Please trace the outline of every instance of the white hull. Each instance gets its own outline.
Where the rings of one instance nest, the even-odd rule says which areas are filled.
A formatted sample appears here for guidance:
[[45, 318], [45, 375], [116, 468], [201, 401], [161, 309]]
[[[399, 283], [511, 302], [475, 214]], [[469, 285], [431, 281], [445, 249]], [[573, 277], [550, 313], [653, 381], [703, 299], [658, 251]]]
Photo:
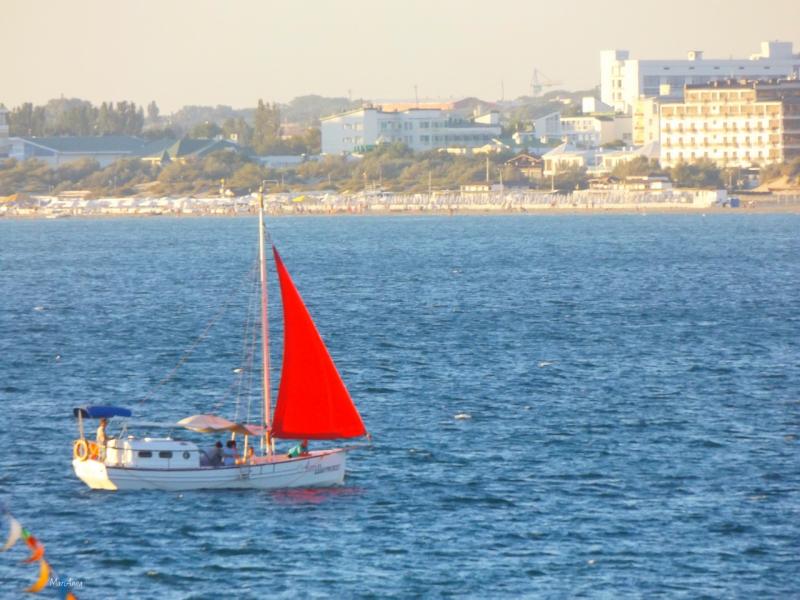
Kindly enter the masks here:
[[334, 449], [312, 452], [306, 456], [290, 459], [284, 456], [258, 459], [256, 464], [221, 467], [205, 467], [178, 469], [156, 469], [121, 467], [108, 465], [96, 460], [73, 460], [73, 467], [77, 476], [92, 489], [119, 490], [155, 490], [176, 491], [207, 489], [276, 489], [337, 486], [343, 484], [346, 462], [346, 449]]

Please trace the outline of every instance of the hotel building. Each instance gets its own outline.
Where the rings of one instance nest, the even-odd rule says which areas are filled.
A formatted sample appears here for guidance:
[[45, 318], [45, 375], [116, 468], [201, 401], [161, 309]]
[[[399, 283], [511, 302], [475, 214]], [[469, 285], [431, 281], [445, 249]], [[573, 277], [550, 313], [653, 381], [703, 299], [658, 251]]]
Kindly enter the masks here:
[[498, 113], [492, 112], [470, 120], [452, 111], [426, 108], [386, 111], [379, 107], [365, 107], [359, 109], [321, 119], [321, 149], [323, 154], [335, 154], [363, 152], [381, 143], [402, 143], [415, 151], [424, 151], [442, 148], [473, 148], [483, 146], [502, 134]]
[[686, 85], [684, 95], [684, 101], [663, 103], [660, 107], [661, 166], [670, 168], [681, 162], [691, 163], [701, 159], [709, 159], [722, 167], [745, 167], [790, 161], [800, 155], [800, 81], [796, 80], [770, 81], [717, 81], [703, 85]]
[[705, 59], [702, 51], [696, 50], [688, 52], [687, 60], [653, 60], [631, 59], [628, 50], [609, 50], [601, 52], [601, 100], [619, 112], [630, 113], [639, 97], [662, 97], [678, 101], [686, 84], [704, 84], [721, 79], [769, 79], [792, 76], [800, 72], [800, 55], [794, 55], [792, 42], [772, 41], [762, 43], [760, 52], [752, 55], [747, 59]]

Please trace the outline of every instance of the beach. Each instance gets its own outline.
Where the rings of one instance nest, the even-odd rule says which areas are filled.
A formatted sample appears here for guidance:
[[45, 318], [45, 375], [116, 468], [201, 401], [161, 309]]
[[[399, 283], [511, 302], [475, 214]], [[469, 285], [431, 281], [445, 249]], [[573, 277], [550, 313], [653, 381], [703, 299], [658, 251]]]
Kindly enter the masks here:
[[[271, 194], [264, 197], [266, 211], [270, 216], [293, 215], [441, 215], [578, 214], [715, 213], [737, 212], [762, 213], [800, 213], [800, 194], [729, 195], [723, 190], [671, 190], [667, 193], [654, 193], [583, 190], [570, 194], [522, 191], [476, 194], [399, 194], [385, 193], [348, 195], [331, 193]], [[259, 200], [256, 194], [235, 197], [81, 198], [58, 196], [34, 196], [16, 199], [0, 204], [0, 218], [129, 217], [164, 216], [237, 216], [257, 214]]]

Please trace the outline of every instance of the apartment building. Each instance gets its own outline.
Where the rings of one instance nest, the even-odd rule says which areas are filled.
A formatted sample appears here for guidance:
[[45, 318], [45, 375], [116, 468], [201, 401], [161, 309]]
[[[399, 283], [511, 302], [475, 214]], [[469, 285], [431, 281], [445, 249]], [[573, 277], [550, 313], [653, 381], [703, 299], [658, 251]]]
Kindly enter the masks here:
[[657, 97], [639, 98], [634, 105], [632, 120], [632, 144], [635, 146], [640, 146], [654, 142], [659, 142], [660, 138], [660, 127], [659, 112], [660, 102]]
[[800, 80], [744, 81], [727, 80], [701, 85], [686, 85], [684, 93], [684, 101], [660, 104], [661, 165], [669, 168], [681, 162], [694, 162], [701, 159], [709, 159], [722, 167], [747, 167], [789, 161], [800, 156]]
[[624, 115], [583, 115], [574, 117], [561, 117], [560, 121], [561, 137], [564, 141], [575, 146], [588, 147], [596, 147], [609, 143], [621, 141], [625, 144], [630, 144], [632, 140], [631, 131], [631, 117]]
[[630, 113], [639, 97], [662, 97], [672, 100], [679, 100], [686, 84], [703, 84], [722, 79], [770, 79], [793, 76], [800, 72], [800, 55], [794, 55], [792, 42], [774, 41], [761, 42], [761, 50], [748, 58], [736, 59], [708, 59], [701, 50], [689, 51], [685, 60], [641, 59], [632, 59], [628, 50], [602, 50], [600, 59], [601, 83], [601, 101], [610, 105], [618, 112]]
[[382, 143], [403, 143], [416, 152], [444, 148], [473, 148], [483, 146], [502, 134], [498, 113], [492, 112], [469, 120], [450, 110], [424, 108], [393, 111], [386, 111], [379, 107], [368, 106], [363, 108], [321, 119], [321, 145], [323, 154], [337, 154], [362, 152]]

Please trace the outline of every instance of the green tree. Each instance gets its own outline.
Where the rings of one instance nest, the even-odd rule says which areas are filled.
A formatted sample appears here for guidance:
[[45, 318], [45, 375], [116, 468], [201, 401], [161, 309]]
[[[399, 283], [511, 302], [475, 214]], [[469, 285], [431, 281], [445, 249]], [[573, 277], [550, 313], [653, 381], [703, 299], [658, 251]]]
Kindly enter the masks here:
[[721, 171], [711, 159], [702, 159], [694, 163], [680, 163], [670, 170], [671, 178], [677, 187], [702, 188], [718, 189], [723, 187]]
[[58, 189], [68, 189], [76, 186], [74, 185], [100, 170], [99, 163], [93, 159], [86, 158], [62, 165], [55, 172], [54, 182]]
[[800, 156], [791, 162], [787, 164], [786, 163], [785, 174], [789, 179], [790, 181], [794, 180], [795, 182], [800, 183]]
[[173, 194], [185, 194], [203, 190], [210, 190], [213, 186], [218, 186], [218, 182], [214, 182], [203, 177], [200, 163], [195, 160], [190, 160], [185, 162], [174, 162], [168, 165], [162, 170], [158, 176], [158, 185], [155, 189], [158, 193]]
[[572, 166], [567, 169], [556, 174], [552, 183], [556, 190], [567, 193], [579, 189], [586, 187], [588, 180], [586, 169], [581, 167]]
[[160, 111], [157, 103], [153, 100], [148, 104], [147, 109], [147, 124], [154, 125], [158, 124]]
[[260, 98], [254, 116], [254, 123], [252, 141], [252, 147], [257, 154], [263, 155], [274, 153], [279, 150], [280, 134], [280, 111], [276, 103], [266, 104]]
[[202, 160], [201, 167], [203, 177], [212, 181], [224, 178], [229, 179], [235, 172], [248, 163], [248, 160], [239, 153], [226, 150], [222, 150], [210, 154]]
[[260, 185], [262, 181], [266, 178], [263, 169], [254, 163], [249, 163], [244, 165], [234, 173], [229, 182], [231, 187], [249, 189], [254, 192]]
[[95, 128], [97, 135], [109, 135], [115, 133], [117, 128], [116, 117], [113, 104], [107, 102], [103, 102], [98, 109], [97, 119], [96, 121]]
[[643, 156], [638, 156], [632, 160], [619, 164], [612, 170], [611, 174], [616, 177], [623, 179], [627, 177], [636, 176], [661, 175], [666, 172], [661, 169], [657, 160], [650, 160]]
[[768, 183], [782, 176], [782, 166], [778, 164], [773, 164], [765, 165], [760, 171], [759, 176], [759, 180], [761, 184]]
[[205, 138], [214, 138], [219, 135], [221, 135], [223, 130], [216, 123], [207, 121], [196, 125], [190, 130], [189, 135], [190, 138], [200, 139]]
[[0, 195], [9, 195], [20, 192], [45, 193], [51, 191], [55, 180], [53, 172], [44, 162], [34, 159], [19, 161], [10, 159], [0, 163]]
[[222, 128], [222, 132], [226, 139], [232, 140], [241, 145], [247, 147], [251, 146], [253, 134], [253, 128], [248, 125], [244, 118], [240, 117], [234, 118], [229, 116], [223, 123]]
[[13, 109], [8, 115], [9, 129], [10, 136], [40, 136], [45, 135], [46, 115], [44, 107], [36, 106], [29, 102], [27, 102]]
[[173, 126], [171, 127], [158, 127], [145, 129], [142, 133], [142, 136], [146, 139], [150, 140], [171, 139], [177, 139], [181, 138], [183, 134], [181, 130]]

